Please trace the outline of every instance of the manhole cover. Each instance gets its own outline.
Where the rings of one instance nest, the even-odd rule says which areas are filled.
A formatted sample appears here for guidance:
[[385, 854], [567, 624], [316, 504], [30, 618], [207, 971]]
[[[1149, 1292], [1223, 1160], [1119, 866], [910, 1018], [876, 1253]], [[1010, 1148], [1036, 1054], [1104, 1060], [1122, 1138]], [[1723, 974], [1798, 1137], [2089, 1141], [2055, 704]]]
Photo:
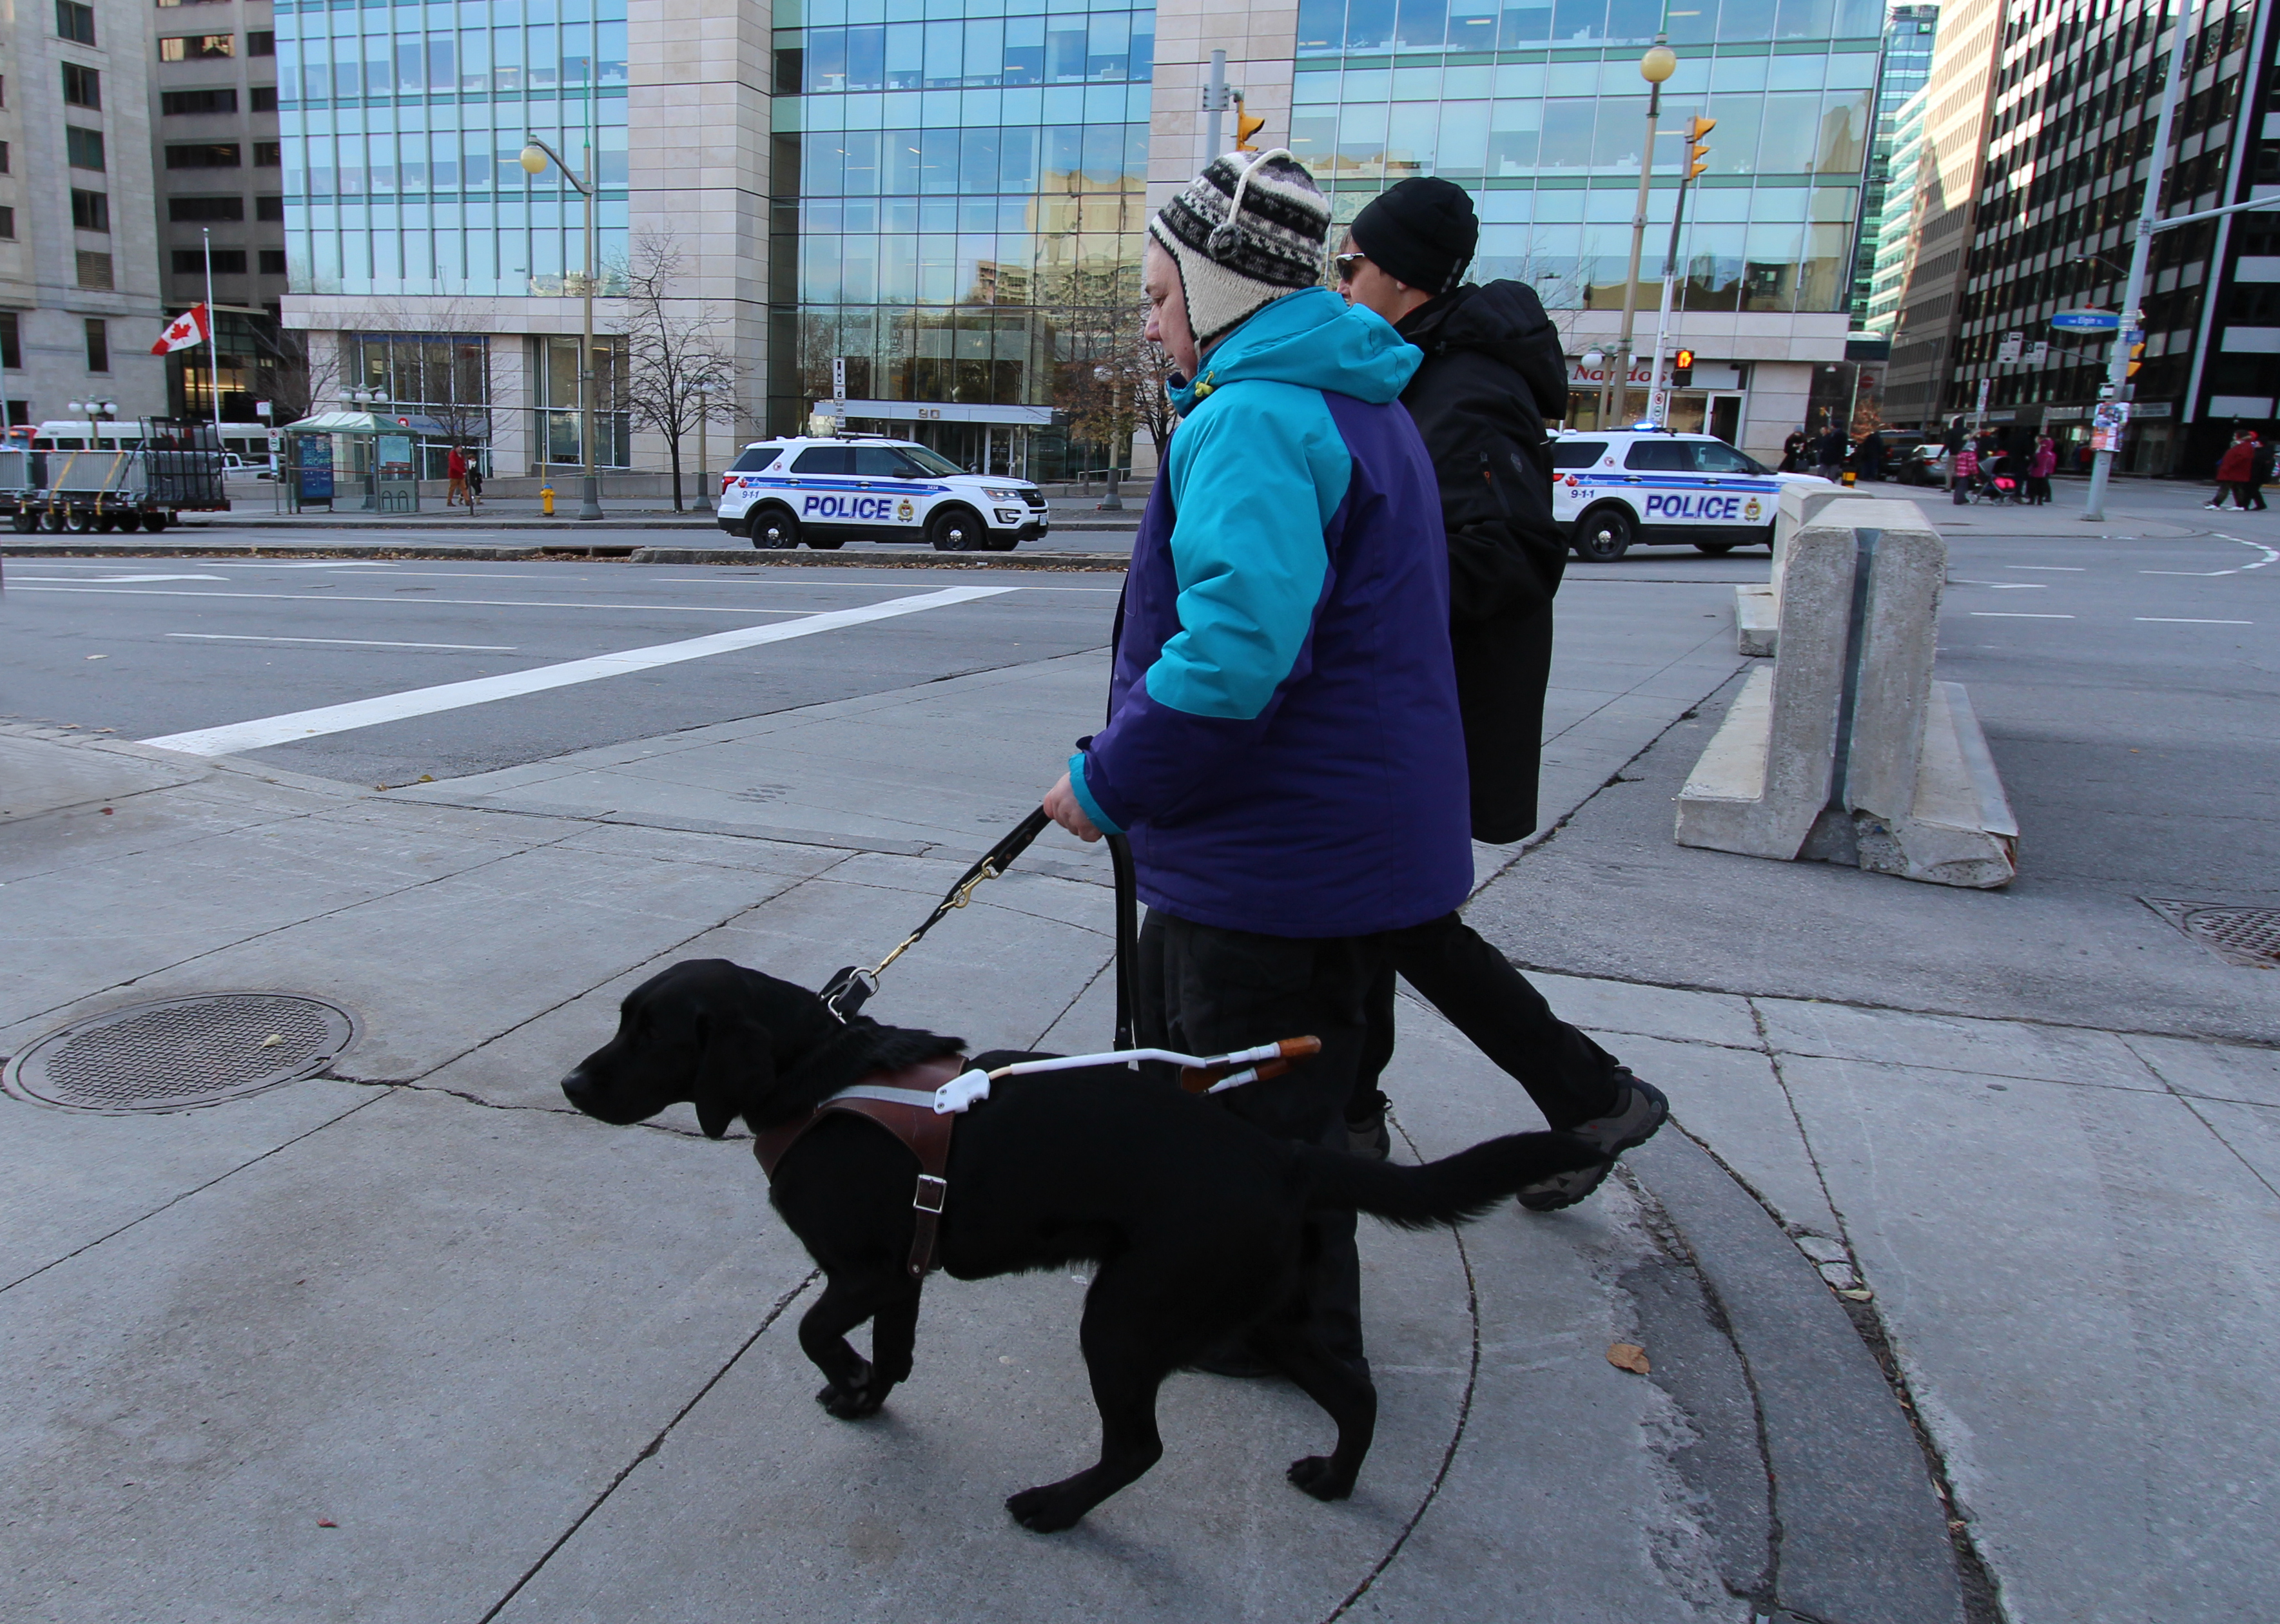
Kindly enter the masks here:
[[2203, 943], [2229, 963], [2248, 967], [2280, 968], [2280, 908], [2232, 906], [2147, 898], [2147, 904], [2187, 935]]
[[0, 1081], [20, 1097], [71, 1109], [103, 1112], [179, 1111], [218, 1103], [314, 1074], [346, 1049], [356, 1035], [356, 1023], [345, 1011], [315, 998], [281, 993], [241, 993], [177, 998], [131, 1006], [87, 1019], [42, 1037], [12, 1060]]

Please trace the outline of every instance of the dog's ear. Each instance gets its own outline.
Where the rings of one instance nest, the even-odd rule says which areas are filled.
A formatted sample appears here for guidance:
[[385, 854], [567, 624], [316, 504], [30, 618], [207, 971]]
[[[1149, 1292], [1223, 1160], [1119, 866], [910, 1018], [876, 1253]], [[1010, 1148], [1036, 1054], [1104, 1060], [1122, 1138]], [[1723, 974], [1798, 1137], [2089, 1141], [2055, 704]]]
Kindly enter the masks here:
[[712, 1013], [705, 1019], [703, 1049], [698, 1060], [693, 1100], [702, 1130], [708, 1138], [721, 1139], [736, 1117], [756, 1110], [774, 1082], [773, 1038], [767, 1028], [743, 1013]]

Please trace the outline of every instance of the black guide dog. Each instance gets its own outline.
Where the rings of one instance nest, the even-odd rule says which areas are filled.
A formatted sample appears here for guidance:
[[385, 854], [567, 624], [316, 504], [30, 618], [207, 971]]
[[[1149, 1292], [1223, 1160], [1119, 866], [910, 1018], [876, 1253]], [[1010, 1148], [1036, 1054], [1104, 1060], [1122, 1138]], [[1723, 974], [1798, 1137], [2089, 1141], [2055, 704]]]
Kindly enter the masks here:
[[[1589, 1145], [1560, 1134], [1501, 1136], [1425, 1166], [1395, 1166], [1276, 1139], [1200, 1097], [1113, 1066], [1002, 1081], [956, 1125], [939, 1250], [944, 1272], [968, 1280], [1085, 1262], [1095, 1265], [1080, 1335], [1104, 1431], [1100, 1461], [1068, 1479], [1013, 1494], [1007, 1509], [1032, 1530], [1059, 1531], [1151, 1468], [1163, 1452], [1154, 1413], [1159, 1386], [1174, 1369], [1239, 1335], [1268, 1355], [1337, 1425], [1334, 1451], [1293, 1463], [1290, 1481], [1323, 1501], [1347, 1497], [1373, 1438], [1376, 1397], [1367, 1374], [1331, 1354], [1311, 1329], [1301, 1295], [1304, 1216], [1310, 1208], [1346, 1207], [1417, 1229], [1475, 1218], [1529, 1182], [1600, 1159]], [[705, 1134], [719, 1139], [740, 1114], [756, 1132], [803, 1119], [818, 1101], [867, 1077], [962, 1053], [960, 1040], [857, 1019], [842, 1025], [813, 992], [723, 959], [674, 965], [627, 995], [617, 1035], [564, 1079], [565, 1096], [581, 1111], [611, 1123], [632, 1124], [678, 1102], [693, 1102]], [[828, 1277], [824, 1293], [799, 1324], [800, 1345], [828, 1379], [818, 1402], [843, 1420], [870, 1416], [910, 1374], [922, 1282], [910, 1274], [916, 1157], [881, 1125], [831, 1112], [797, 1142], [777, 1166], [770, 1199]], [[865, 1361], [844, 1338], [867, 1318], [873, 1322], [873, 1358]], [[983, 1069], [1027, 1056], [1001, 1052], [975, 1058]]]

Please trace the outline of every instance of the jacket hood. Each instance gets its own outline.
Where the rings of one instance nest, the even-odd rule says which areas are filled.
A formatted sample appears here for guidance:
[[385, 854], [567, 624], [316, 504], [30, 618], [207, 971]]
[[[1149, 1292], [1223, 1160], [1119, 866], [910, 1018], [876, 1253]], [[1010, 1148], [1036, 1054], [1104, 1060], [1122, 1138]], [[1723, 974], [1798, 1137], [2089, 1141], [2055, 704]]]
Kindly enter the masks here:
[[1349, 306], [1329, 289], [1314, 288], [1286, 294], [1247, 319], [1203, 358], [1201, 374], [1190, 383], [1172, 387], [1173, 402], [1183, 416], [1216, 388], [1238, 381], [1264, 380], [1315, 389], [1381, 404], [1397, 400], [1423, 359], [1422, 354], [1372, 311]]
[[1514, 371], [1527, 385], [1541, 414], [1549, 420], [1567, 416], [1568, 387], [1565, 359], [1558, 334], [1532, 288], [1516, 281], [1502, 280], [1484, 284], [1461, 287], [1415, 310], [1403, 323], [1401, 335], [1428, 353], [1448, 348], [1477, 351]]

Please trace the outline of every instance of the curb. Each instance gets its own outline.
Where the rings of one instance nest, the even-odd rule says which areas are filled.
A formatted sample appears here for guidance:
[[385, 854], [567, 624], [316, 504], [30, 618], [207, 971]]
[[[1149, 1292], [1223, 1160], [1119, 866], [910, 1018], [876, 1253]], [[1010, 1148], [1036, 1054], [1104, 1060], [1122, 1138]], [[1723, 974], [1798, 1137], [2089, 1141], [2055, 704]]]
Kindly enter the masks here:
[[1879, 1364], [1809, 1261], [1745, 1188], [1675, 1125], [1624, 1159], [1671, 1220], [1725, 1320], [1755, 1402], [1771, 1489], [1774, 1603], [1784, 1613], [1832, 1624], [1964, 1624], [1966, 1605], [1945, 1512], [1916, 1436]]
[[427, 560], [523, 561], [609, 559], [649, 564], [797, 567], [1052, 570], [1124, 573], [1128, 559], [1121, 553], [955, 554], [881, 552], [848, 556], [829, 552], [766, 553], [723, 548], [643, 547], [633, 543], [541, 543], [521, 546], [474, 543], [367, 543], [218, 541], [199, 543], [117, 545], [0, 543], [0, 557], [112, 558], [328, 558]]
[[1129, 559], [1124, 555], [1113, 553], [1052, 552], [986, 554], [897, 553], [863, 554], [851, 558], [834, 552], [646, 547], [632, 550], [631, 561], [639, 564], [705, 565], [751, 567], [881, 567], [931, 569], [982, 569], [1084, 570], [1124, 573]]

